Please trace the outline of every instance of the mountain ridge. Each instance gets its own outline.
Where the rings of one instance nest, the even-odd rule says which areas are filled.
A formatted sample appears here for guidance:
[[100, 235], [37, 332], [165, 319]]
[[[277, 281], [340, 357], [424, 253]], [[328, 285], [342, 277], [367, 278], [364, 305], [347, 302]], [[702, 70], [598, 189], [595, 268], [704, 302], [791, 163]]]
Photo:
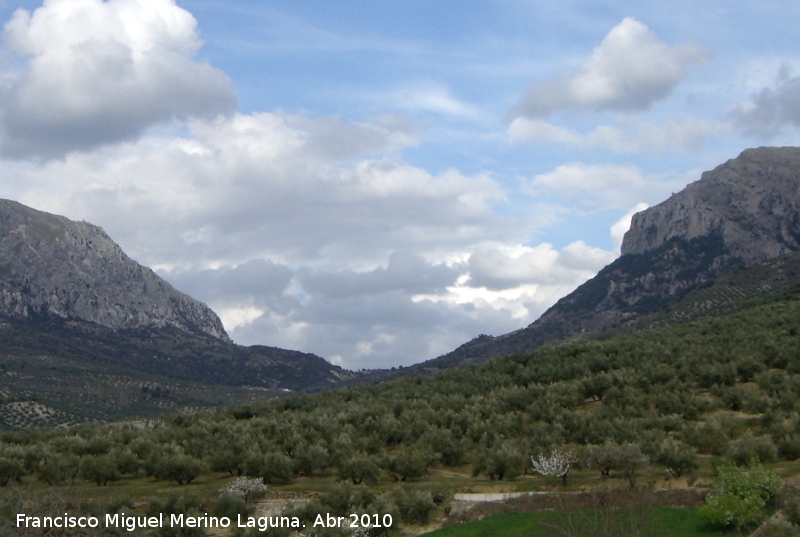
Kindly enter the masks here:
[[701, 175], [700, 179], [658, 205], [635, 214], [629, 230], [624, 236], [621, 256], [598, 272], [595, 276], [561, 299], [532, 324], [500, 336], [479, 336], [444, 355], [406, 368], [394, 375], [414, 375], [483, 362], [502, 355], [531, 351], [544, 345], [585, 333], [593, 333], [628, 322], [664, 307], [671, 301], [725, 273], [744, 268], [800, 250], [800, 147], [762, 147], [744, 150], [740, 155]]
[[170, 326], [190, 332], [198, 332], [231, 342], [218, 316], [206, 305], [177, 290], [151, 270], [134, 261], [99, 227], [86, 222], [75, 222], [64, 217], [36, 210], [11, 200], [0, 200], [0, 314], [15, 317], [27, 317], [34, 314], [47, 314], [66, 319], [75, 318], [96, 323], [111, 329], [133, 329]]
[[[231, 343], [217, 316], [206, 306], [175, 290], [151, 271], [130, 259], [99, 227], [32, 210], [15, 202], [0, 200], [0, 332], [0, 362], [18, 364], [9, 371], [19, 379], [27, 375], [19, 360], [40, 360], [36, 370], [43, 375], [50, 365], [65, 359], [78, 373], [72, 387], [89, 381], [85, 371], [129, 371], [120, 386], [134, 385], [139, 374], [160, 375], [155, 384], [176, 381], [183, 400], [208, 405], [250, 401], [259, 394], [228, 391], [213, 402], [190, 394], [200, 393], [186, 383], [263, 390], [266, 398], [287, 391], [315, 390], [350, 383], [377, 382], [401, 376], [425, 374], [485, 362], [497, 356], [531, 351], [551, 343], [659, 322], [667, 318], [659, 313], [673, 307], [675, 320], [692, 308], [702, 314], [706, 306], [679, 304], [681, 297], [711, 284], [721, 276], [754, 267], [740, 296], [746, 298], [795, 280], [800, 272], [800, 148], [758, 148], [747, 151], [702, 175], [700, 179], [664, 202], [635, 215], [624, 240], [622, 255], [557, 303], [530, 325], [501, 336], [480, 336], [435, 359], [394, 371], [349, 372], [311, 354], [262, 346], [242, 347]], [[46, 386], [0, 383], [0, 406], [36, 399], [38, 392], [58, 402], [58, 378]], [[134, 390], [125, 397], [139, 401], [131, 407], [106, 394], [104, 401], [119, 413], [128, 407], [153, 412], [138, 400], [153, 393], [144, 387], [141, 395]], [[155, 295], [154, 300], [140, 311], [141, 302]]]
[[73, 423], [88, 419], [108, 420], [229, 404], [240, 404], [279, 396], [286, 393], [330, 387], [355, 375], [313, 354], [259, 345], [246, 347], [232, 343], [217, 315], [206, 305], [175, 289], [151, 270], [134, 261], [98, 226], [39, 211], [10, 200], [0, 200], [0, 427], [18, 427], [27, 424], [47, 425]]

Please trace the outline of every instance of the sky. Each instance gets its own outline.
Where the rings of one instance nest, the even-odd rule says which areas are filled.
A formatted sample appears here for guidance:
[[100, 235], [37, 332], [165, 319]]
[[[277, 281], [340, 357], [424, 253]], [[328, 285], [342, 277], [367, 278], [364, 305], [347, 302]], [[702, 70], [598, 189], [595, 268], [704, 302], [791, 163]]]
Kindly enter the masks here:
[[704, 1], [407, 0], [403, 2], [288, 0], [59, 0], [0, 2], [0, 197], [100, 226], [132, 257], [217, 312], [234, 341], [310, 351], [350, 370], [408, 365], [438, 356], [481, 334], [499, 335], [525, 326], [615, 258], [633, 213], [662, 201], [750, 146], [798, 145], [800, 121], [800, 3], [772, 0]]

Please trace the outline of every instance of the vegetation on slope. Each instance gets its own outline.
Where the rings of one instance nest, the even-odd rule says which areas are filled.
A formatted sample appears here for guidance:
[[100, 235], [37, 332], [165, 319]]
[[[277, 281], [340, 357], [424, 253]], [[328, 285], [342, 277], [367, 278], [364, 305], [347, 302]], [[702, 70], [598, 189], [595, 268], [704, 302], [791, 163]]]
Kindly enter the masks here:
[[41, 316], [23, 320], [0, 317], [0, 429], [67, 425], [93, 420], [115, 421], [135, 417], [156, 417], [166, 412], [180, 412], [267, 399], [292, 391], [327, 387], [353, 374], [310, 354], [262, 346], [241, 347], [206, 335], [193, 334], [172, 328], [141, 330], [111, 330], [92, 323]]
[[[724, 317], [700, 319], [685, 325], [643, 331], [630, 335], [545, 348], [529, 354], [511, 356], [472, 368], [447, 371], [434, 376], [404, 379], [378, 386], [363, 386], [151, 421], [112, 426], [80, 426], [67, 430], [45, 429], [3, 433], [0, 437], [0, 484], [37, 481], [54, 485], [84, 480], [102, 485], [119, 480], [149, 478], [186, 484], [207, 475], [258, 476], [268, 483], [287, 484], [300, 477], [325, 476], [355, 485], [403, 483], [417, 480], [436, 468], [470, 468], [474, 475], [505, 481], [531, 470], [531, 455], [548, 454], [557, 448], [578, 454], [584, 466], [636, 484], [636, 472], [649, 463], [661, 465], [676, 476], [693, 471], [702, 455], [723, 457], [742, 465], [756, 457], [766, 463], [798, 460], [800, 449], [800, 286], [793, 286], [770, 298], [752, 301], [742, 310]], [[386, 513], [397, 507], [383, 503]]]

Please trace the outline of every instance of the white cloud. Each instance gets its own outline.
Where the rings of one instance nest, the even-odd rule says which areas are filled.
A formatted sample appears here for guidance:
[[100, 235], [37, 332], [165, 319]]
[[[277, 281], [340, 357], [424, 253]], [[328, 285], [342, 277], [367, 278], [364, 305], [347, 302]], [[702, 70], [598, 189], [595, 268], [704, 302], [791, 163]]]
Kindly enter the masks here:
[[393, 252], [389, 256], [386, 268], [380, 266], [368, 271], [359, 272], [343, 270], [333, 272], [322, 270], [302, 270], [298, 275], [298, 280], [304, 291], [313, 295], [335, 298], [382, 293], [398, 290], [413, 294], [440, 292], [455, 283], [460, 273], [458, 266], [449, 266], [443, 263], [430, 264], [421, 257], [408, 252]]
[[457, 99], [448, 88], [434, 84], [419, 84], [393, 94], [392, 99], [399, 106], [407, 109], [425, 111], [465, 118], [476, 118], [481, 115], [474, 107]]
[[[437, 173], [403, 160], [401, 151], [421, 143], [405, 118], [379, 113], [365, 122], [285, 112], [233, 113], [233, 88], [224, 74], [193, 59], [199, 45], [194, 19], [170, 0], [49, 0], [32, 14], [20, 10], [6, 27], [5, 48], [21, 57], [20, 71], [5, 73], [6, 92], [0, 96], [0, 127], [5, 128], [4, 151], [18, 155], [57, 156], [61, 159], [0, 160], [4, 194], [35, 207], [100, 224], [138, 261], [158, 267], [161, 275], [218, 311], [236, 342], [266, 344], [313, 352], [351, 368], [410, 364], [445, 353], [479, 333], [502, 334], [529, 324], [560, 298], [585, 281], [618, 255], [577, 241], [559, 250], [548, 243], [523, 245], [560, 211], [580, 212], [586, 205], [623, 212], [642, 199], [649, 200], [673, 184], [628, 166], [565, 165], [528, 181], [528, 192], [564, 194], [579, 202], [568, 206], [526, 198], [500, 182], [508, 171], [467, 173], [440, 165]], [[672, 61], [682, 69], [690, 59], [677, 60], [680, 47], [668, 47], [628, 18], [600, 46], [569, 83], [575, 91], [569, 108], [622, 109], [621, 100], [633, 98], [643, 105], [671, 86], [639, 65], [627, 73], [618, 62], [637, 60], [630, 48], [649, 46], [657, 64]], [[520, 137], [551, 140], [574, 146], [630, 152], [695, 147], [713, 127], [689, 121], [657, 126], [640, 123], [598, 128], [586, 135], [528, 117], [511, 123]], [[480, 118], [481, 110], [457, 98], [446, 85], [420, 84], [396, 95], [390, 110], [399, 108], [459, 118]], [[597, 98], [600, 74], [634, 85]], [[154, 125], [173, 119], [176, 132], [155, 134]], [[47, 113], [26, 115], [26, 110], [44, 103]], [[612, 230], [615, 239], [630, 219], [627, 215]]]
[[211, 271], [182, 272], [163, 275], [182, 289], [188, 282], [197, 295], [219, 311], [233, 338], [241, 343], [264, 343], [318, 353], [346, 367], [355, 368], [410, 364], [445, 353], [479, 333], [503, 334], [531, 323], [559, 298], [584, 282], [615, 257], [613, 253], [590, 247], [578, 240], [559, 251], [547, 244], [530, 247], [493, 242], [481, 244], [466, 262], [447, 263], [426, 261], [418, 256], [406, 253], [393, 253], [384, 264], [368, 270], [298, 267], [287, 285], [285, 267], [262, 261], [250, 261], [237, 267], [225, 267]]
[[710, 137], [730, 130], [729, 124], [701, 119], [668, 120], [661, 124], [638, 122], [623, 125], [625, 128], [609, 125], [602, 125], [585, 134], [575, 130], [555, 125], [543, 119], [519, 117], [511, 122], [508, 131], [511, 141], [527, 141], [556, 143], [575, 147], [607, 149], [620, 153], [662, 152], [671, 150], [696, 151], [702, 149]]
[[597, 193], [613, 188], [627, 190], [644, 188], [646, 182], [640, 170], [634, 166], [618, 165], [586, 165], [577, 163], [558, 166], [554, 171], [535, 176], [531, 184], [535, 187], [541, 186], [553, 189], [565, 190], [574, 194], [586, 192]]
[[351, 267], [363, 262], [372, 267], [394, 250], [429, 251], [445, 246], [456, 249], [496, 233], [507, 233], [514, 223], [500, 220], [492, 207], [506, 195], [504, 189], [486, 174], [467, 176], [451, 169], [436, 175], [391, 158], [358, 160], [359, 155], [390, 151], [406, 142], [406, 136], [375, 125], [276, 113], [272, 114], [239, 115], [220, 121], [190, 123], [192, 138], [149, 141], [112, 146], [90, 154], [77, 153], [38, 167], [4, 164], [20, 180], [22, 200], [44, 209], [105, 224], [122, 245], [145, 262], [198, 265], [231, 264], [259, 256], [283, 263], [316, 262], [320, 260]]
[[234, 111], [236, 99], [232, 81], [221, 71], [192, 59], [201, 44], [197, 36], [195, 19], [172, 0], [47, 0], [32, 13], [19, 8], [4, 28], [3, 49], [23, 59], [23, 66], [16, 70], [6, 69], [0, 101], [0, 125], [2, 129], [2, 152], [8, 156], [20, 157], [31, 156], [60, 157], [72, 150], [86, 150], [104, 144], [137, 138], [149, 127], [160, 122], [193, 117], [209, 117]]
[[218, 309], [217, 312], [226, 330], [230, 333], [238, 328], [250, 324], [257, 319], [264, 315], [265, 311], [252, 306]]
[[500, 245], [484, 245], [476, 249], [469, 259], [469, 278], [466, 285], [476, 288], [484, 287], [495, 291], [514, 288], [525, 284], [548, 285], [564, 285], [571, 286], [592, 276], [601, 268], [613, 259], [613, 254], [601, 249], [589, 247], [580, 240], [569, 245], [560, 252], [547, 242], [530, 248], [521, 246], [510, 248]]
[[557, 110], [610, 110], [626, 112], [646, 110], [655, 102], [668, 96], [683, 77], [688, 64], [702, 59], [706, 54], [696, 45], [688, 43], [670, 46], [658, 38], [656, 34], [645, 25], [633, 18], [625, 18], [620, 24], [614, 27], [573, 75], [564, 75], [539, 83], [534, 83], [508, 115], [512, 117], [544, 117]]
[[445, 293], [465, 270], [450, 259], [465, 259], [474, 244], [490, 240], [501, 240], [530, 232], [530, 224], [496, 214], [494, 204], [505, 199], [505, 190], [487, 174], [465, 175], [453, 169], [435, 175], [391, 157], [395, 149], [414, 142], [404, 134], [379, 125], [277, 113], [232, 116], [226, 119], [190, 122], [187, 138], [142, 139], [35, 165], [14, 161], [0, 161], [0, 171], [16, 180], [5, 185], [11, 196], [37, 208], [99, 223], [138, 261], [161, 267], [160, 273], [180, 289], [204, 301], [220, 312], [233, 337], [241, 343], [264, 343], [314, 352], [352, 367], [404, 364], [426, 359], [483, 331], [509, 331], [519, 324], [508, 311], [489, 311], [477, 315], [472, 307], [413, 300], [416, 295]]
[[689, 176], [667, 179], [657, 176], [645, 176], [640, 169], [634, 166], [613, 164], [603, 165], [589, 165], [581, 163], [572, 163], [559, 166], [553, 171], [535, 176], [522, 187], [529, 195], [538, 196], [545, 192], [563, 192], [572, 203], [577, 203], [586, 208], [613, 209], [624, 210], [642, 201], [653, 202], [660, 202], [672, 192], [679, 190], [691, 180]]
[[769, 139], [779, 134], [786, 127], [800, 127], [800, 76], [792, 76], [790, 67], [783, 65], [779, 72], [772, 87], [765, 87], [755, 94], [748, 100], [737, 104], [731, 111], [731, 115], [745, 133], [763, 139]]

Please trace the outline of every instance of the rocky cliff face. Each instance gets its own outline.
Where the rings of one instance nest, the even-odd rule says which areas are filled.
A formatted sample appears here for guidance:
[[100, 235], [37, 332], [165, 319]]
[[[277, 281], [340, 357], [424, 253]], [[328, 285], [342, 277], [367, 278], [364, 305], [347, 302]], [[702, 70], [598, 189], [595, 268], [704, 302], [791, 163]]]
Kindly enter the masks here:
[[111, 329], [128, 329], [173, 327], [190, 332], [200, 332], [225, 341], [229, 339], [217, 315], [205, 305], [178, 291], [149, 269], [133, 261], [98, 227], [85, 222], [78, 222], [32, 209], [13, 201], [0, 200], [0, 315], [22, 317], [40, 314], [90, 321]]
[[674, 238], [688, 240], [716, 235], [721, 238], [728, 255], [740, 258], [748, 265], [792, 252], [800, 249], [800, 148], [792, 147], [747, 149], [738, 157], [702, 174], [701, 179], [659, 205], [634, 215], [631, 228], [624, 238], [621, 255], [639, 254], [659, 248]]
[[600, 271], [596, 276], [562, 299], [528, 327], [497, 337], [482, 336], [443, 356], [413, 367], [411, 374], [481, 362], [496, 356], [529, 351], [551, 342], [621, 324], [658, 310], [671, 301], [721, 275], [800, 250], [800, 147], [748, 149], [739, 156], [702, 175], [700, 179], [661, 204], [634, 215], [631, 228], [624, 238], [621, 257]]

